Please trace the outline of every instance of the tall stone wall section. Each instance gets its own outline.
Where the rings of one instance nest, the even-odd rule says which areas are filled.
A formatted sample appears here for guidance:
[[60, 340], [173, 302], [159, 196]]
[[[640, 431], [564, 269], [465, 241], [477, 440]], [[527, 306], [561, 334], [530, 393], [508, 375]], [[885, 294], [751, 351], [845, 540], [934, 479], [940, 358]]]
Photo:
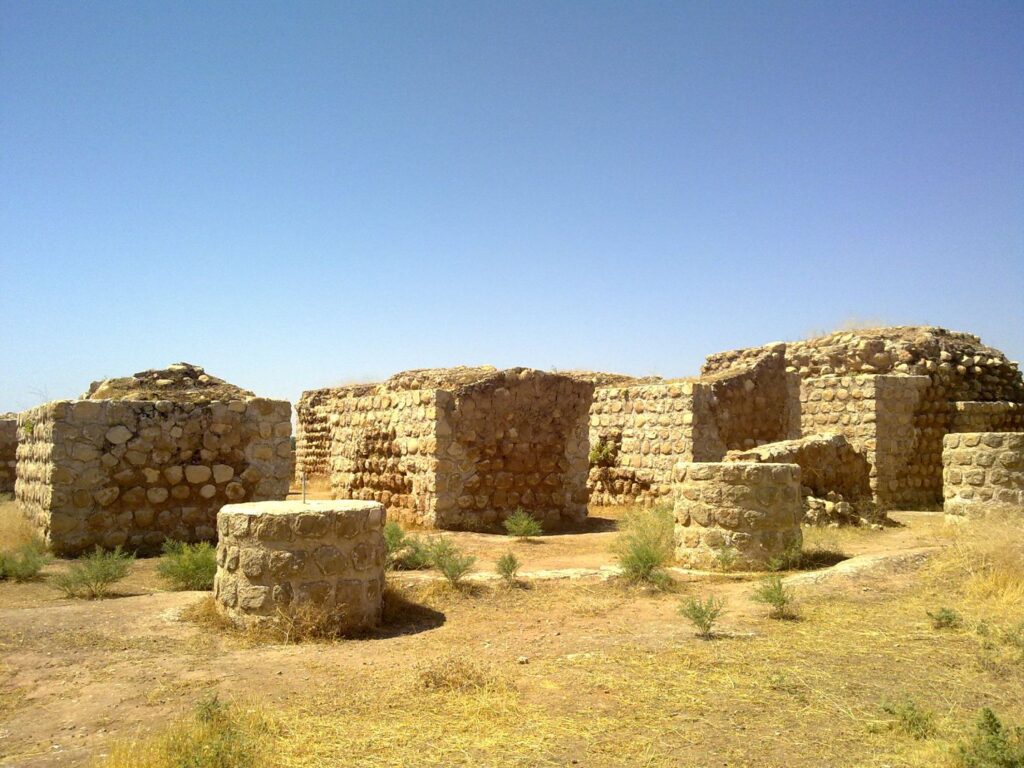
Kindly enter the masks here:
[[801, 389], [801, 415], [803, 431], [807, 434], [843, 434], [865, 457], [870, 468], [870, 486], [873, 499], [880, 509], [905, 508], [930, 504], [933, 497], [933, 479], [917, 460], [919, 434], [914, 427], [914, 414], [922, 394], [930, 384], [926, 376], [831, 376], [804, 380]]
[[990, 511], [1007, 512], [1024, 517], [1024, 433], [954, 433], [944, 438], [944, 510], [949, 517], [981, 516]]
[[284, 499], [293, 473], [290, 403], [250, 397], [244, 400], [180, 403], [168, 401], [55, 401], [19, 415], [16, 499], [55, 554], [78, 555], [98, 545], [105, 548], [120, 546], [145, 553], [158, 551], [165, 540], [191, 541], [216, 539], [216, 513], [225, 503]]
[[316, 490], [326, 490], [330, 488], [331, 468], [331, 414], [335, 411], [334, 390], [328, 389], [320, 389], [303, 393], [296, 406], [296, 480], [300, 480], [304, 475], [309, 489]]
[[12, 415], [0, 417], [0, 493], [14, 493], [16, 470], [17, 428], [17, 417]]
[[329, 458], [329, 485], [334, 498], [375, 501], [384, 505], [393, 519], [412, 525], [431, 528], [437, 525], [436, 511], [438, 492], [438, 417], [449, 398], [437, 389], [396, 391], [374, 386], [357, 386], [337, 389], [321, 399], [320, 412], [330, 425]]

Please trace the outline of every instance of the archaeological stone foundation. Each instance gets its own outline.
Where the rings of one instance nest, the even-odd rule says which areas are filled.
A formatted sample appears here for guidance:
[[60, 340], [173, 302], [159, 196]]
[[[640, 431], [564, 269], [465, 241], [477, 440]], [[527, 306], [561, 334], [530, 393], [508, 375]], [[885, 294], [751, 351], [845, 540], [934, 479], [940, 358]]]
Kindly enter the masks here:
[[[207, 377], [211, 387], [185, 388], [172, 377], [206, 376], [200, 369], [183, 364], [158, 375], [158, 395], [169, 399], [88, 399], [47, 403], [19, 414], [18, 429], [16, 499], [53, 552], [63, 555], [78, 555], [97, 546], [108, 548], [120, 546], [143, 553], [157, 552], [165, 540], [188, 541], [215, 540], [217, 511], [227, 503], [285, 498], [293, 472], [290, 403], [255, 397], [243, 390], [222, 388], [220, 380]], [[123, 380], [113, 380], [104, 393], [109, 397], [146, 398], [153, 394], [145, 387], [116, 389]], [[217, 391], [231, 396], [228, 400], [205, 400], [204, 395]]]
[[382, 532], [386, 513], [381, 503], [366, 501], [284, 501], [225, 505], [217, 517], [219, 535], [214, 595], [218, 611], [237, 626], [244, 628], [274, 624], [287, 628], [288, 622], [301, 622], [321, 630], [342, 633], [356, 632], [374, 627], [381, 621], [386, 549]]

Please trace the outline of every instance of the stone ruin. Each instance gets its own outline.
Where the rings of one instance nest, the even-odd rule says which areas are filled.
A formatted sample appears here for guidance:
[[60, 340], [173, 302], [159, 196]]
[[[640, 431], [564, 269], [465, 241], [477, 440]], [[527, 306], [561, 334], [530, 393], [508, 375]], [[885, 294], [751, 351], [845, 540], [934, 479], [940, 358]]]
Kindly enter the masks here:
[[0, 414], [0, 493], [14, 493], [16, 471], [17, 427], [17, 414], [13, 413]]
[[259, 397], [208, 375], [199, 367], [183, 363], [158, 371], [146, 371], [127, 378], [94, 383], [82, 400], [50, 402], [19, 414], [15, 495], [19, 504], [56, 555], [77, 555], [98, 546], [109, 548], [120, 546], [146, 554], [158, 551], [165, 540], [192, 541], [216, 539], [216, 513], [225, 503], [286, 498], [295, 460], [291, 446], [291, 404]]
[[493, 530], [518, 507], [530, 513], [550, 530], [582, 521], [587, 514], [588, 414], [593, 396], [593, 383], [572, 376], [522, 368], [464, 368], [409, 370], [378, 384], [355, 385], [304, 392], [298, 404], [297, 465], [311, 487], [327, 489], [334, 498], [372, 500], [384, 504], [393, 518], [414, 526], [444, 529]]
[[944, 509], [948, 519], [983, 516], [986, 512], [1009, 513], [1024, 519], [1024, 433], [985, 432], [981, 433], [955, 433], [945, 436], [943, 453]]

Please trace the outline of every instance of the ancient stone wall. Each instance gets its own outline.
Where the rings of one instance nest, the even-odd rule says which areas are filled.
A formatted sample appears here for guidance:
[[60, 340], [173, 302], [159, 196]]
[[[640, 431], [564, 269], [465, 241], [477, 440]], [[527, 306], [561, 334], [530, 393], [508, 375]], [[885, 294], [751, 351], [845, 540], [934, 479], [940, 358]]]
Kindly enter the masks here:
[[697, 463], [679, 462], [674, 469], [674, 503], [676, 556], [683, 566], [706, 569], [726, 566], [757, 569], [766, 567], [771, 560], [800, 547], [802, 540], [800, 525], [803, 513], [800, 501], [800, 468], [794, 464], [722, 463]]
[[386, 550], [382, 531], [385, 519], [384, 506], [373, 502], [349, 501], [292, 501], [224, 505], [217, 517], [219, 535], [214, 595], [218, 611], [237, 625], [244, 627], [286, 622], [288, 618], [315, 623], [321, 631], [352, 632], [375, 627], [381, 620]]
[[945, 436], [943, 443], [944, 510], [948, 516], [979, 516], [991, 511], [1007, 511], [1017, 514], [1024, 514], [1024, 433], [956, 433]]
[[842, 434], [826, 434], [822, 435], [811, 435], [798, 439], [766, 444], [747, 451], [731, 451], [725, 456], [725, 461], [789, 464], [797, 464], [801, 470], [801, 481], [814, 497], [825, 498], [831, 493], [840, 494], [848, 503], [871, 499], [870, 467], [864, 453], [860, 451]]
[[870, 467], [870, 484], [873, 500], [881, 510], [928, 506], [933, 498], [933, 478], [918, 460], [919, 433], [914, 426], [914, 414], [922, 394], [930, 384], [928, 378], [921, 376], [830, 376], [803, 380], [801, 390], [802, 429], [805, 434], [843, 434], [858, 451], [863, 453]]
[[586, 517], [588, 432], [587, 416], [593, 395], [593, 384], [574, 377], [521, 368], [498, 371], [491, 367], [401, 372], [380, 385], [360, 385], [304, 394], [299, 453], [306, 456], [307, 475], [317, 464], [315, 441], [304, 436], [321, 434], [320, 422], [330, 423], [330, 486], [333, 497], [376, 500], [386, 505], [392, 517], [410, 525], [437, 528], [482, 530], [499, 528], [501, 521], [521, 506], [552, 529]]
[[950, 431], [955, 433], [966, 432], [1024, 432], [1024, 403], [1000, 401], [996, 402], [975, 402], [957, 402], [953, 404], [953, 411], [951, 415]]
[[54, 401], [19, 415], [16, 499], [55, 553], [75, 556], [98, 545], [109, 549], [119, 545], [145, 553], [158, 551], [165, 540], [195, 541], [215, 539], [215, 515], [224, 503], [285, 498], [293, 472], [290, 403], [249, 397], [243, 400], [195, 402], [108, 400]]
[[296, 414], [296, 479], [300, 480], [304, 474], [310, 490], [326, 490], [330, 488], [331, 468], [331, 415], [336, 408], [334, 390], [328, 388], [304, 392], [295, 406]]
[[0, 493], [13, 493], [14, 489], [16, 472], [17, 426], [17, 418], [15, 414], [2, 414], [0, 418]]

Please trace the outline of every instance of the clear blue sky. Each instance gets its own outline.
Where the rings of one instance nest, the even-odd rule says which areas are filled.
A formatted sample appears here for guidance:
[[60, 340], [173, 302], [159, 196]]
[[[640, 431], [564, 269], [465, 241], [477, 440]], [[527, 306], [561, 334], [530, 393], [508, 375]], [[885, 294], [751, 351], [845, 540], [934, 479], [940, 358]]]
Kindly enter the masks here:
[[895, 324], [926, 323], [973, 331], [1017, 360], [1024, 359], [1024, 3], [819, 3], [397, 2], [331, 3], [1, 2], [0, 13], [0, 412], [82, 392], [91, 380], [186, 360], [259, 393], [296, 399], [302, 389], [386, 376], [405, 368], [483, 363], [687, 375], [711, 352], [805, 335], [856, 318]]

